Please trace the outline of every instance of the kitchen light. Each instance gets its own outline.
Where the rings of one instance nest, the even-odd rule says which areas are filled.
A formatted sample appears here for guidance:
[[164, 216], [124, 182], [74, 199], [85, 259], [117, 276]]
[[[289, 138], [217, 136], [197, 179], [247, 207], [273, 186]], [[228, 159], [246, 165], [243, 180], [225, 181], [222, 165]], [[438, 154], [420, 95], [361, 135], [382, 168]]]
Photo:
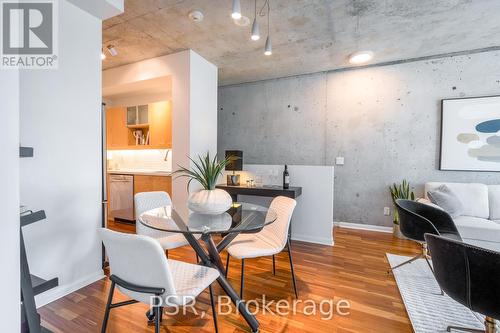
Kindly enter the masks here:
[[273, 55], [272, 54], [272, 45], [270, 37], [270, 0], [267, 0], [267, 5], [268, 9], [267, 16], [267, 36], [265, 46], [265, 50], [264, 54], [267, 56]]
[[236, 20], [238, 20], [240, 19], [242, 15], [241, 14], [241, 7], [240, 0], [233, 0], [232, 11], [231, 17]]
[[113, 57], [118, 55], [118, 53], [114, 46], [113, 45], [109, 45], [106, 47], [108, 51]]
[[255, 0], [254, 3], [254, 18], [252, 26], [252, 30], [251, 39], [255, 41], [259, 40], [260, 39], [260, 35], [259, 26], [257, 20], [257, 0]]
[[371, 51], [360, 51], [354, 53], [349, 56], [349, 62], [352, 64], [357, 65], [366, 63], [373, 59], [374, 53]]
[[264, 55], [268, 56], [272, 55], [272, 45], [270, 37], [268, 36], [266, 40], [265, 49]]

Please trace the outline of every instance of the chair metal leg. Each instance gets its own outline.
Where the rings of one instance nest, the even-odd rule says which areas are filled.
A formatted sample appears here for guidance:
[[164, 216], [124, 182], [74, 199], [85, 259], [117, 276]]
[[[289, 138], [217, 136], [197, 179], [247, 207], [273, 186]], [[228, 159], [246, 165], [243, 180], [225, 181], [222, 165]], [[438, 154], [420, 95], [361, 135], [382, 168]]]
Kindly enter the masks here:
[[154, 309], [155, 315], [155, 333], [160, 333], [161, 314], [161, 308], [159, 305], [155, 305]]
[[196, 255], [196, 263], [200, 262], [199, 261], [199, 257], [197, 253], [195, 253]]
[[276, 275], [275, 264], [275, 255], [272, 256], [273, 271], [273, 275]]
[[398, 268], [407, 264], [409, 264], [414, 261], [418, 259], [422, 258], [425, 256], [422, 254], [418, 254], [418, 255], [398, 265], [394, 267], [392, 267], [387, 271], [388, 275], [391, 271], [393, 271]]
[[446, 332], [451, 332], [452, 330], [457, 331], [469, 332], [474, 333], [485, 333], [485, 330], [472, 328], [468, 328], [456, 326], [448, 326], [446, 330], [448, 331]]
[[111, 286], [110, 289], [106, 306], [105, 313], [102, 325], [101, 332], [101, 333], [105, 333], [106, 331], [110, 311], [115, 287], [115, 282], [111, 282]]
[[[424, 255], [424, 257], [433, 275], [434, 275], [434, 271], [432, 266], [427, 256]], [[440, 286], [440, 291], [442, 297], [444, 294], [444, 292]]]
[[[297, 291], [297, 283], [295, 280], [295, 272], [293, 268], [292, 248], [292, 245], [290, 241], [290, 238], [288, 238], [288, 257], [290, 260], [290, 268], [292, 272], [293, 288], [293, 289], [295, 292], [295, 298], [299, 298], [299, 294]], [[273, 257], [274, 259], [274, 256]]]
[[218, 328], [217, 315], [214, 298], [212, 286], [211, 285], [209, 286], [210, 300], [212, 309], [212, 313], [214, 322], [215, 332], [218, 333]]
[[229, 267], [230, 258], [230, 255], [231, 254], [227, 253], [226, 266], [225, 276], [227, 279]]
[[240, 292], [240, 298], [243, 299], [244, 282], [244, 260], [246, 259], [242, 259], [241, 264], [241, 275]]

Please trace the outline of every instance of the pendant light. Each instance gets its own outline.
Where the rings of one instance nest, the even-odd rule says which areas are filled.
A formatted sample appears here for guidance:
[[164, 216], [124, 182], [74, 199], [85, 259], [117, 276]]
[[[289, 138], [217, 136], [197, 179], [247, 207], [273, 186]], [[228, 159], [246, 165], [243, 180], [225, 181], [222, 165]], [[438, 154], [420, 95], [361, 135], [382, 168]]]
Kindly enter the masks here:
[[259, 26], [257, 20], [257, 0], [255, 0], [254, 5], [254, 18], [252, 26], [252, 30], [251, 39], [254, 41], [256, 41], [260, 39], [260, 35]]
[[272, 45], [270, 37], [270, 3], [269, 5], [270, 0], [267, 0], [268, 12], [267, 17], [268, 21], [267, 28], [267, 36], [265, 46], [265, 50], [264, 54], [267, 56], [273, 55], [272, 54]]
[[232, 11], [231, 17], [235, 20], [239, 20], [240, 19], [242, 15], [241, 14], [241, 7], [240, 0], [233, 0]]

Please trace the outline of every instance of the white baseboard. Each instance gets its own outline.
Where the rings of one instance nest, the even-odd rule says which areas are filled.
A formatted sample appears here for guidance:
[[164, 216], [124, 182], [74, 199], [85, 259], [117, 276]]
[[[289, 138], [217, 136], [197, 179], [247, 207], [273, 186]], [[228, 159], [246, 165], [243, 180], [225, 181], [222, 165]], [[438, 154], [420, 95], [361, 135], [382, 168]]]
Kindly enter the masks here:
[[317, 244], [330, 246], [334, 246], [334, 242], [331, 237], [314, 237], [303, 235], [292, 235], [291, 239], [293, 240], [300, 241]]
[[105, 276], [103, 271], [100, 270], [96, 272], [75, 281], [69, 284], [59, 286], [36, 296], [35, 297], [35, 301], [37, 308], [39, 308], [45, 305], [63, 297], [84, 287], [101, 279]]
[[379, 232], [388, 233], [392, 233], [394, 228], [390, 227], [380, 226], [374, 225], [370, 225], [357, 223], [343, 222], [334, 222], [334, 226], [345, 228], [363, 230]]

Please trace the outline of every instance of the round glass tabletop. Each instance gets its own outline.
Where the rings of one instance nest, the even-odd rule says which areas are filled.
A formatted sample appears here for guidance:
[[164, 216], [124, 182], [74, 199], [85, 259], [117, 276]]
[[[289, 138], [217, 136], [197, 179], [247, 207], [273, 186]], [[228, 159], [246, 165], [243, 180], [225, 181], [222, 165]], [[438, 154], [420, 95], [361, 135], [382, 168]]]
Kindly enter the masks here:
[[139, 222], [148, 227], [157, 230], [178, 233], [203, 234], [232, 233], [248, 233], [260, 231], [264, 226], [274, 222], [277, 218], [277, 213], [272, 209], [257, 205], [248, 203], [234, 203], [228, 211], [217, 215], [213, 215], [191, 212], [187, 221], [180, 216], [171, 205], [161, 207], [144, 212], [139, 217]]

